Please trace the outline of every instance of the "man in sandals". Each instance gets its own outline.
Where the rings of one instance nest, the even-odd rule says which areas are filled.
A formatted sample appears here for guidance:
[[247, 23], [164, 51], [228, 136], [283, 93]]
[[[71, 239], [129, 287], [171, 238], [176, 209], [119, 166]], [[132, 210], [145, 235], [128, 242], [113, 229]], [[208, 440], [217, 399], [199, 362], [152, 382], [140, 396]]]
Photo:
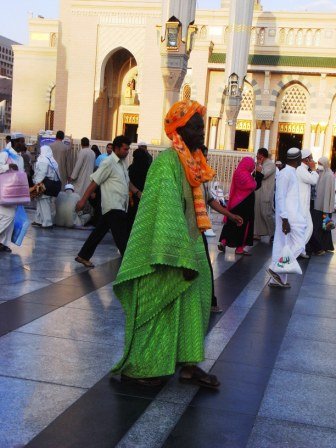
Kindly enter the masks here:
[[201, 233], [211, 227], [202, 192], [202, 184], [212, 179], [215, 173], [207, 164], [200, 148], [204, 143], [204, 120], [205, 108], [195, 101], [176, 102], [165, 118], [165, 130], [172, 143], [172, 147], [162, 152], [152, 164], [148, 173], [144, 190], [132, 231], [114, 287], [114, 291], [122, 304], [126, 315], [126, 331], [124, 356], [111, 372], [121, 374], [122, 380], [152, 386], [160, 385], [164, 376], [173, 374], [180, 365], [180, 381], [217, 389], [220, 384], [216, 377], [205, 372], [196, 365], [204, 359], [204, 342], [210, 314], [212, 286], [210, 269], [206, 255]]
[[283, 248], [287, 242], [293, 254], [296, 258], [304, 251], [305, 245], [305, 240], [306, 222], [302, 213], [298, 179], [296, 173], [296, 169], [301, 163], [301, 150], [297, 148], [292, 148], [287, 151], [286, 167], [281, 170], [277, 176], [276, 185], [275, 207], [276, 211], [276, 225], [272, 256], [272, 263], [267, 271], [271, 277], [269, 284], [270, 287], [276, 287], [287, 288], [291, 286], [287, 282], [287, 275], [283, 275], [276, 273], [278, 260], [281, 258]]

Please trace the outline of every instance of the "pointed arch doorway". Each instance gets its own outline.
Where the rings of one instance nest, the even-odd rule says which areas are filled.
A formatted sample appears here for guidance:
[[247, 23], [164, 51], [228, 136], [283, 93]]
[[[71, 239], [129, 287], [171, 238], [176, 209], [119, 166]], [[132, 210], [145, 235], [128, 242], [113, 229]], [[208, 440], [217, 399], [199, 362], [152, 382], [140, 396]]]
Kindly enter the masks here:
[[137, 63], [133, 55], [126, 48], [120, 48], [110, 54], [104, 62], [100, 91], [99, 96], [94, 105], [92, 124], [92, 138], [98, 140], [113, 140], [114, 137], [123, 133], [127, 135], [133, 142], [137, 142], [137, 129], [139, 121], [138, 73]]

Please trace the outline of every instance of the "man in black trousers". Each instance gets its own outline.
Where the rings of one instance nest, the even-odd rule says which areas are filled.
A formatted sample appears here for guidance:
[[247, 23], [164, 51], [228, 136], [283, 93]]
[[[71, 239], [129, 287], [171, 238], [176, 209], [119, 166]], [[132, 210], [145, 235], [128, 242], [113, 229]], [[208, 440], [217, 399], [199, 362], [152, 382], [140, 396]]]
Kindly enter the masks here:
[[117, 136], [112, 143], [113, 147], [112, 154], [101, 163], [98, 169], [90, 176], [91, 182], [84, 194], [81, 200], [77, 203], [76, 212], [83, 210], [85, 204], [97, 187], [100, 186], [101, 196], [102, 215], [95, 228], [91, 233], [78, 254], [75, 260], [87, 267], [95, 267], [90, 260], [94, 253], [96, 248], [107, 232], [110, 230], [112, 234], [117, 247], [121, 254], [124, 254], [129, 236], [129, 228], [127, 218], [127, 213], [129, 198], [129, 191], [140, 198], [142, 193], [132, 185], [129, 180], [127, 165], [126, 160], [129, 152], [130, 140], [124, 136]]

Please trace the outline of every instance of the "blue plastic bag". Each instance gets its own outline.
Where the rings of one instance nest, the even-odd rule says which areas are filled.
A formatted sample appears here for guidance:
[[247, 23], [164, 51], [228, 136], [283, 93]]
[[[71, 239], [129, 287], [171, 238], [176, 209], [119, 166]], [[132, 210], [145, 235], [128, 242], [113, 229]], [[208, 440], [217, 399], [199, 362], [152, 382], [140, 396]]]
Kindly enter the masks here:
[[30, 223], [24, 208], [21, 204], [20, 206], [17, 207], [14, 220], [14, 226], [12, 235], [11, 239], [12, 243], [13, 243], [18, 246], [21, 246], [23, 240], [25, 235], [26, 235]]

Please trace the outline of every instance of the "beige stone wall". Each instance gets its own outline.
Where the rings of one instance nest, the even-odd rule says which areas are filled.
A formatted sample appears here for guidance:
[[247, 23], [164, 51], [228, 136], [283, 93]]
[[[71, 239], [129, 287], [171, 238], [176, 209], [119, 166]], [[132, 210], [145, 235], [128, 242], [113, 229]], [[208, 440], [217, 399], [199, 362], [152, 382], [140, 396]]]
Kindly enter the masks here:
[[12, 131], [20, 131], [24, 133], [31, 134], [37, 133], [40, 129], [44, 129], [45, 125], [45, 115], [48, 109], [47, 96], [50, 84], [55, 82], [56, 62], [56, 49], [50, 48], [41, 49], [35, 48], [26, 49], [19, 46], [14, 48], [15, 62], [13, 81], [12, 116], [12, 122], [11, 127]]
[[[18, 45], [13, 47], [15, 60], [13, 78], [12, 121], [12, 131], [19, 131], [29, 134], [34, 134], [45, 127], [45, 115], [49, 107], [47, 98], [51, 88], [55, 83], [56, 77], [57, 43], [59, 22], [56, 20], [32, 19], [29, 23], [29, 46]], [[52, 97], [52, 108], [54, 108], [54, 97]]]
[[[70, 44], [71, 38], [71, 32], [72, 28], [71, 24], [71, 2], [68, 0], [60, 0], [60, 19], [58, 40], [57, 55], [56, 80], [56, 95], [55, 118], [55, 129], [66, 130], [67, 107], [68, 85], [68, 71], [69, 59], [67, 53], [67, 49]], [[74, 23], [73, 28], [75, 28]]]

